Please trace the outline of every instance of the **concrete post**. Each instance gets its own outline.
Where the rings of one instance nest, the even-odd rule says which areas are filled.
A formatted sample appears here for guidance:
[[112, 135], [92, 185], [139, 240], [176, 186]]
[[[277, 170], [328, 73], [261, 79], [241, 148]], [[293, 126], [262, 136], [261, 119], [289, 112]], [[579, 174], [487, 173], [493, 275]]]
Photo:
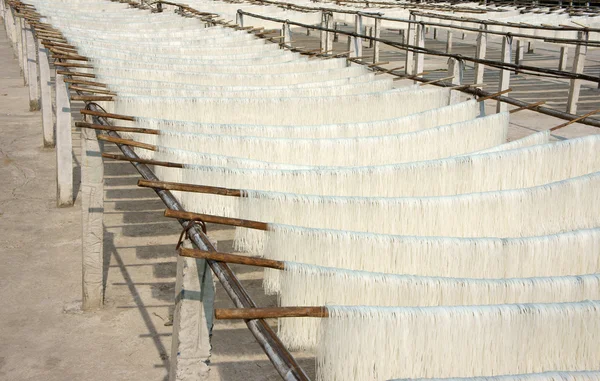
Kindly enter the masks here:
[[[326, 37], [326, 52], [328, 52], [328, 54], [333, 54], [333, 49], [334, 33], [332, 32], [327, 32]], [[329, 13], [328, 15], [327, 13], [327, 23], [326, 25], [328, 29], [335, 29], [334, 27], [333, 18], [333, 14]]]
[[[352, 40], [353, 45], [355, 45], [353, 48], [348, 50], [354, 50], [356, 54], [356, 56], [361, 57], [362, 55], [363, 43], [362, 38], [358, 37], [353, 37]], [[356, 13], [355, 18], [355, 25], [354, 32], [361, 35], [364, 34], [363, 19], [362, 15]]]
[[20, 23], [21, 45], [21, 66], [23, 71], [23, 75], [24, 85], [27, 86], [29, 82], [29, 71], [27, 55], [27, 45], [26, 28], [26, 24], [24, 18], [19, 18]]
[[528, 43], [528, 48], [527, 53], [531, 54], [534, 53], [534, 47], [532, 42], [530, 40]]
[[437, 28], [433, 28], [433, 39], [436, 40], [437, 40]]
[[446, 53], [450, 53], [452, 52], [453, 40], [453, 32], [450, 30], [448, 30], [447, 33], [446, 49]]
[[[328, 32], [321, 30], [320, 31], [320, 49], [321, 53], [326, 52], [327, 52], [327, 36]], [[327, 24], [328, 18], [327, 13], [325, 12], [321, 12], [321, 24], [320, 24], [322, 28], [327, 28], [328, 22]]]
[[[207, 364], [210, 358], [210, 336], [213, 324], [215, 290], [211, 271], [205, 260], [189, 258], [178, 256], [175, 292], [175, 308], [173, 318], [172, 344], [170, 362], [169, 381], [193, 381], [206, 379], [209, 369]], [[189, 243], [185, 242], [184, 247], [192, 248]]]
[[81, 133], [81, 190], [82, 212], [82, 290], [83, 310], [92, 310], [101, 308], [103, 304], [103, 252], [104, 174], [104, 170], [101, 154], [101, 148], [95, 130], [82, 128]]
[[520, 40], [517, 40], [516, 49], [515, 60], [515, 64], [517, 64], [518, 65], [523, 63], [524, 55], [524, 41]]
[[[567, 113], [576, 114], [577, 110], [577, 105], [580, 93], [581, 80], [577, 79], [571, 79], [570, 84], [569, 95], [567, 105]], [[587, 46], [584, 44], [578, 44], [576, 47], [572, 71], [574, 73], [583, 73], [587, 51]], [[589, 35], [587, 31], [581, 31], [577, 34], [579, 40], [587, 42]]]
[[73, 173], [71, 123], [71, 113], [69, 91], [64, 81], [64, 75], [57, 74], [55, 87], [56, 93], [56, 155], [57, 161], [56, 165], [57, 171], [57, 203], [58, 207], [73, 206]]
[[[512, 37], [508, 36], [504, 36], [503, 39], [501, 53], [501, 61], [505, 63], [511, 63], [511, 57]], [[500, 73], [498, 92], [509, 88], [510, 76], [510, 70], [501, 69]], [[496, 110], [497, 113], [507, 111], [507, 104], [498, 100]]]
[[287, 22], [282, 24], [281, 34], [283, 37], [282, 42], [284, 45], [291, 46], [292, 41], [291, 38], [291, 30], [289, 25]]
[[[333, 42], [338, 42], [339, 38], [338, 34], [336, 33], [334, 33], [333, 38]], [[334, 24], [334, 28], [337, 32], [338, 28], [338, 24], [336, 21]]]
[[37, 50], [37, 44], [34, 38], [31, 26], [27, 25], [25, 30], [26, 40], [26, 57], [28, 69], [28, 78], [30, 106], [30, 111], [36, 111], [40, 110], [40, 92], [38, 80]]
[[39, 43], [38, 49], [39, 83], [40, 87], [43, 135], [43, 143], [44, 147], [54, 147], [55, 145], [54, 127], [52, 101], [51, 74], [48, 57], [48, 50]]
[[[373, 46], [373, 63], [376, 63], [380, 61], [380, 42], [378, 41], [374, 41]], [[374, 38], [380, 38], [381, 32], [381, 19], [376, 18], [374, 22]]]
[[22, 30], [22, 18], [16, 17], [15, 18], [15, 29], [16, 43], [15, 47], [17, 51], [17, 53], [19, 65], [21, 69], [21, 73], [24, 73], [23, 62], [23, 42], [22, 35], [23, 37]]
[[567, 66], [568, 54], [568, 47], [566, 46], [562, 46], [560, 50], [560, 56], [558, 70], [560, 70], [565, 71]]
[[[487, 25], [481, 25], [480, 28], [482, 31], [478, 33], [477, 41], [476, 58], [481, 59], [485, 59], [486, 55], [487, 45]], [[485, 65], [479, 63], [475, 63], [475, 68], [474, 83], [478, 84], [483, 83]]]
[[244, 25], [243, 18], [243, 14], [239, 13], [236, 13], [236, 24], [243, 28]]
[[[464, 63], [454, 58], [448, 58], [448, 76], [453, 76], [452, 81], [451, 79], [452, 84], [459, 86], [463, 83]], [[455, 104], [460, 102], [460, 91], [451, 91], [450, 97], [449, 104]]]
[[[414, 73], [414, 55], [412, 51], [406, 50], [405, 71], [406, 74], [411, 75]], [[415, 30], [416, 24], [411, 22], [408, 26], [406, 33], [406, 45], [415, 45], [414, 40], [415, 42]], [[416, 21], [416, 17], [414, 14], [410, 14], [410, 21]]]
[[[416, 46], [421, 48], [425, 48], [425, 26], [422, 24], [416, 24]], [[424, 66], [424, 53], [417, 52], [415, 55], [415, 60], [414, 75], [416, 75], [423, 72]]]
[[[370, 37], [373, 37], [373, 27], [371, 26], [367, 27], [365, 27], [365, 34]], [[373, 40], [369, 39], [368, 42], [368, 47], [371, 48], [373, 47]]]

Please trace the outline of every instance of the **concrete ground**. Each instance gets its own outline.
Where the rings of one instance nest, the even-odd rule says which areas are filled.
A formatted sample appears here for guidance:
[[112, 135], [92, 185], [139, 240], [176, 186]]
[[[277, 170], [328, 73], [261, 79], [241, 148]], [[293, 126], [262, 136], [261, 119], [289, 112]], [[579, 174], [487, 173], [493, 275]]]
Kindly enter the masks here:
[[[165, 325], [172, 310], [175, 268], [174, 246], [180, 231], [178, 223], [162, 218], [164, 206], [151, 190], [136, 188], [138, 176], [130, 164], [105, 161], [105, 252], [106, 306], [102, 311], [84, 313], [80, 310], [81, 288], [81, 212], [78, 196], [74, 207], [58, 209], [55, 205], [55, 150], [42, 148], [40, 112], [28, 112], [28, 94], [3, 28], [0, 32], [0, 186], [0, 329], [0, 380], [166, 380], [169, 359], [171, 328]], [[214, 328], [210, 380], [279, 380], [278, 376], [243, 322], [217, 321]], [[563, 121], [528, 111], [513, 114], [509, 136], [510, 140], [559, 124]], [[277, 298], [262, 293], [262, 271], [250, 267], [234, 266], [235, 271], [250, 294], [260, 306], [274, 306]], [[525, 76], [521, 93], [531, 92], [531, 101], [540, 99], [537, 94], [559, 89], [556, 102], [558, 108], [564, 93], [564, 84], [549, 85]], [[231, 251], [232, 229], [210, 226], [209, 235], [219, 242], [219, 250]], [[599, 133], [598, 129], [575, 124], [557, 133], [557, 138]], [[311, 353], [295, 353], [296, 358], [310, 375], [314, 374], [314, 359]], [[231, 303], [221, 287], [217, 286], [216, 307], [232, 307]], [[78, 189], [78, 132], [74, 130], [75, 185]], [[588, 85], [586, 103], [592, 106], [600, 102], [596, 89]], [[443, 59], [426, 59], [426, 69], [444, 67]], [[311, 36], [300, 43], [308, 48], [317, 47], [318, 37]], [[402, 56], [393, 56], [388, 52], [392, 67], [402, 65]], [[341, 42], [335, 46], [337, 52], [346, 50]], [[487, 102], [487, 110], [492, 112], [495, 102]], [[554, 53], [550, 50], [547, 54], [551, 59]], [[493, 72], [489, 84], [493, 88]]]

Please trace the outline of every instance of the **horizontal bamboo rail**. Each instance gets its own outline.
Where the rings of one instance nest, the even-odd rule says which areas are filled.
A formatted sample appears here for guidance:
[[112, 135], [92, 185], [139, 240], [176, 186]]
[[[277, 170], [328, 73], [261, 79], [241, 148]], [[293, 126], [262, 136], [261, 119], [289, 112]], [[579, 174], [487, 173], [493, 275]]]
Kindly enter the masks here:
[[157, 189], [161, 189], [175, 191], [191, 192], [236, 197], [244, 197], [244, 194], [242, 190], [219, 187], [190, 184], [172, 182], [156, 181], [152, 181], [141, 179], [137, 182], [139, 187], [145, 187]]
[[179, 251], [180, 256], [202, 259], [208, 259], [220, 262], [235, 264], [240, 264], [280, 270], [284, 270], [285, 266], [284, 262], [270, 259], [251, 257], [227, 253], [217, 252], [212, 252], [194, 249], [180, 248]]
[[256, 230], [267, 231], [269, 230], [269, 224], [267, 223], [242, 219], [226, 217], [217, 216], [205, 214], [173, 210], [171, 209], [167, 209], [164, 214], [165, 217], [182, 219], [199, 221], [230, 226], [247, 228]]
[[134, 141], [134, 140], [117, 137], [106, 135], [98, 135], [98, 140], [106, 141], [120, 145], [124, 145], [134, 147], [151, 150], [152, 151], [156, 151], [156, 146], [150, 144]]
[[85, 122], [76, 122], [75, 125], [76, 127], [87, 128], [106, 131], [126, 132], [133, 133], [138, 133], [156, 135], [160, 134], [159, 130], [152, 129], [131, 127], [117, 126], [106, 126], [98, 124], [94, 124]]
[[184, 168], [184, 165], [180, 163], [176, 163], [149, 159], [135, 158], [130, 158], [126, 156], [106, 153], [103, 153], [101, 157], [121, 161], [126, 161], [146, 164], [151, 165], [167, 167], [176, 168]]
[[270, 307], [266, 308], [215, 308], [215, 318], [221, 320], [229, 320], [238, 319], [247, 320], [256, 319], [301, 317], [324, 318], [329, 317], [328, 311], [326, 307]]

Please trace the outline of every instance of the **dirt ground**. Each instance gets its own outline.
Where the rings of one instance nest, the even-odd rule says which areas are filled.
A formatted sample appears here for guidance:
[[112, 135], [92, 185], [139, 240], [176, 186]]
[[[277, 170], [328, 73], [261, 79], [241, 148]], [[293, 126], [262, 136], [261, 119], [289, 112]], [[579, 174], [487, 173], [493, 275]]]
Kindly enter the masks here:
[[[0, 363], [0, 380], [166, 380], [172, 328], [166, 326], [173, 303], [175, 266], [174, 248], [180, 229], [178, 224], [162, 217], [164, 206], [151, 190], [136, 188], [138, 176], [130, 164], [105, 161], [105, 250], [106, 306], [102, 311], [82, 313], [80, 309], [81, 289], [81, 211], [78, 197], [73, 207], [57, 209], [55, 198], [55, 150], [42, 148], [40, 112], [28, 112], [28, 93], [3, 28], [0, 28]], [[243, 322], [217, 322], [214, 328], [210, 380], [245, 381], [280, 379]], [[559, 120], [528, 111], [514, 114], [509, 135], [510, 140], [560, 124]], [[275, 306], [275, 298], [265, 296], [261, 287], [262, 273], [258, 270], [237, 265], [234, 269], [253, 298], [262, 306]], [[231, 250], [232, 229], [211, 226], [209, 235], [219, 241], [220, 251]], [[560, 132], [557, 137], [571, 137], [600, 132], [593, 128], [575, 124]], [[314, 373], [314, 361], [310, 353], [297, 353], [296, 357], [310, 375]], [[78, 131], [73, 130], [75, 185], [78, 189]], [[222, 289], [218, 287], [216, 307], [232, 307]], [[487, 110], [492, 113], [495, 104], [488, 101]], [[597, 94], [597, 90], [589, 87], [585, 94]], [[536, 81], [527, 85], [534, 90]], [[431, 65], [443, 63], [432, 60]]]

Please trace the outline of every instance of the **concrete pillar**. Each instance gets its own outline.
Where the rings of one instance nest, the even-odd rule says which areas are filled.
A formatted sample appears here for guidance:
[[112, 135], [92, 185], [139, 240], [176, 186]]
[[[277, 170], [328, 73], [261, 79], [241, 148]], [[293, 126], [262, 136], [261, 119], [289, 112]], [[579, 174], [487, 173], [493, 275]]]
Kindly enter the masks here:
[[[425, 48], [425, 26], [422, 24], [416, 24], [416, 46], [421, 48]], [[415, 58], [414, 75], [416, 75], [423, 72], [424, 66], [424, 53], [419, 53], [415, 53]]]
[[244, 25], [243, 16], [244, 15], [240, 13], [236, 13], [236, 24], [241, 27], [245, 26]]
[[[365, 27], [365, 34], [370, 37], [373, 37], [373, 27], [371, 26], [367, 27]], [[369, 39], [368, 42], [368, 47], [371, 48], [373, 47], [373, 40]]]
[[[406, 50], [405, 71], [406, 74], [411, 75], [414, 73], [414, 52]], [[408, 27], [406, 33], [406, 44], [414, 46], [415, 44], [415, 32], [416, 24], [412, 22], [408, 24]], [[410, 20], [413, 21], [417, 20], [415, 14], [410, 14]]]
[[103, 304], [103, 224], [104, 202], [104, 170], [101, 149], [95, 130], [82, 128], [81, 133], [81, 191], [82, 213], [82, 297], [84, 310], [92, 310], [101, 308]]
[[[504, 36], [502, 42], [501, 57], [501, 61], [505, 63], [511, 63], [511, 57], [512, 37]], [[508, 70], [501, 69], [500, 72], [498, 91], [500, 91], [508, 89], [510, 84], [510, 71]], [[508, 107], [506, 103], [499, 101], [497, 102], [496, 113], [507, 111]]]
[[[351, 45], [355, 45], [349, 49], [356, 53], [355, 57], [361, 57], [363, 49], [362, 43], [363, 43], [362, 38], [358, 37], [351, 37]], [[355, 25], [354, 32], [361, 35], [364, 34], [363, 20], [363, 16], [359, 14], [355, 14]]]
[[[577, 110], [577, 105], [580, 93], [581, 80], [575, 79], [571, 79], [567, 106], [567, 113], [576, 114]], [[587, 46], [583, 44], [578, 44], [576, 47], [572, 71], [574, 73], [583, 73], [587, 51]], [[581, 31], [577, 34], [579, 40], [587, 42], [589, 36], [587, 31]]]
[[291, 38], [291, 29], [288, 23], [287, 22], [282, 24], [281, 35], [282, 36], [283, 36], [282, 42], [284, 45], [291, 46], [292, 41]]
[[16, 43], [15, 47], [17, 51], [17, 53], [19, 65], [21, 69], [21, 73], [24, 73], [23, 62], [24, 62], [23, 57], [23, 42], [22, 35], [23, 37], [22, 30], [22, 19], [23, 18], [15, 17], [15, 29]]
[[[213, 324], [215, 289], [211, 271], [205, 260], [189, 258], [178, 256], [175, 292], [175, 308], [173, 318], [172, 346], [170, 360], [169, 381], [193, 381], [206, 379], [209, 369], [207, 364], [210, 357], [210, 336]], [[190, 244], [186, 241], [184, 247], [191, 248]]]
[[26, 25], [25, 36], [26, 34], [26, 57], [28, 69], [29, 101], [30, 107], [30, 111], [36, 111], [40, 110], [40, 92], [38, 79], [37, 50], [37, 44], [34, 37], [32, 29], [30, 25]]
[[[327, 32], [326, 37], [326, 52], [328, 52], [328, 54], [333, 54], [333, 49], [334, 33], [332, 32]], [[327, 16], [327, 23], [326, 25], [328, 29], [334, 29], [333, 14], [329, 13]]]
[[[328, 32], [321, 30], [320, 31], [320, 50], [323, 54], [323, 52], [327, 52], [327, 36]], [[323, 28], [327, 28], [328, 14], [325, 12], [321, 12], [321, 22], [320, 26]]]
[[58, 207], [73, 206], [73, 172], [72, 143], [71, 128], [72, 124], [69, 92], [66, 84], [65, 84], [63, 75], [57, 74], [55, 87], [56, 93], [56, 156], [57, 160], [56, 164], [57, 172], [57, 203]]
[[21, 66], [23, 73], [24, 86], [27, 86], [29, 82], [29, 70], [27, 58], [27, 45], [26, 28], [26, 24], [24, 18], [19, 18], [20, 23], [21, 41]]
[[437, 28], [433, 28], [433, 39], [436, 40], [437, 40]]
[[528, 48], [527, 53], [531, 54], [534, 53], [534, 47], [532, 42], [530, 40], [528, 43]]
[[[374, 41], [373, 46], [373, 53], [374, 51], [373, 59], [373, 63], [376, 63], [380, 61], [380, 42], [378, 41]], [[381, 19], [376, 18], [374, 22], [374, 26], [373, 37], [376, 38], [380, 38], [381, 32]]]
[[[451, 79], [452, 84], [459, 86], [463, 83], [464, 63], [454, 58], [448, 58], [448, 77], [453, 76], [452, 81]], [[451, 91], [450, 97], [449, 104], [455, 104], [460, 102], [460, 91]]]
[[[333, 42], [338, 42], [339, 38], [338, 34], [336, 33], [334, 33], [333, 38]], [[338, 28], [338, 24], [336, 21], [334, 24], [334, 28], [337, 32]]]
[[[477, 41], [476, 58], [481, 59], [485, 59], [486, 55], [487, 45], [487, 25], [481, 25], [480, 28], [482, 31], [478, 33]], [[479, 63], [475, 63], [475, 68], [474, 83], [478, 84], [483, 83], [485, 65]]]
[[55, 145], [54, 127], [52, 103], [52, 92], [51, 71], [48, 56], [48, 50], [39, 43], [38, 48], [39, 85], [40, 85], [43, 136], [43, 143], [44, 147], [54, 147]]
[[523, 63], [524, 55], [524, 41], [520, 40], [517, 40], [515, 56], [515, 64], [519, 65]]
[[558, 70], [560, 70], [565, 71], [567, 66], [568, 54], [568, 47], [566, 46], [562, 46], [560, 50], [560, 56]]
[[446, 53], [450, 53], [452, 52], [453, 40], [453, 32], [450, 30], [448, 30], [447, 33], [446, 49]]

